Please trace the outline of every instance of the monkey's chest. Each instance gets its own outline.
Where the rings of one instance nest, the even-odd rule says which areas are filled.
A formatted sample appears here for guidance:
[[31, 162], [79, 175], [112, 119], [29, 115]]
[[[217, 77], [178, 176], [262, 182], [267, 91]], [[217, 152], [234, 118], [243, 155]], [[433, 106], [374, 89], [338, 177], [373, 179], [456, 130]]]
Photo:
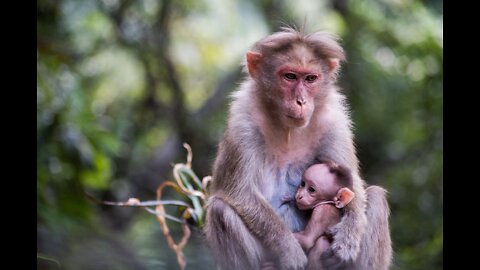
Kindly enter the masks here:
[[295, 196], [297, 189], [300, 184], [302, 175], [306, 167], [306, 164], [293, 164], [283, 167], [274, 167], [267, 170], [266, 180], [262, 192], [267, 200], [277, 213], [285, 222], [292, 231], [298, 231], [303, 230], [306, 224], [306, 213], [297, 208], [295, 200]]

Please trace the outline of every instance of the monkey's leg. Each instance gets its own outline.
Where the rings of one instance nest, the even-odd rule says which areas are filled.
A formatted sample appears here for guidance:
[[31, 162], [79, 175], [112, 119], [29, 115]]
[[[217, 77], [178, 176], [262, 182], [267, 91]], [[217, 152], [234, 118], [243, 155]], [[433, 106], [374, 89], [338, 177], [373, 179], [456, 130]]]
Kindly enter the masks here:
[[230, 269], [241, 270], [260, 269], [263, 258], [263, 249], [260, 243], [250, 232], [241, 219], [237, 214], [225, 201], [218, 197], [211, 197], [207, 206], [207, 211], [205, 229], [205, 233], [208, 243], [211, 248], [219, 269], [226, 270]]
[[308, 261], [307, 270], [319, 270], [326, 269], [322, 266], [320, 258], [321, 254], [325, 252], [330, 247], [330, 243], [326, 236], [321, 236], [316, 240], [315, 244], [308, 254]]
[[368, 225], [360, 246], [360, 252], [356, 262], [358, 269], [373, 269], [384, 270], [389, 269], [392, 259], [392, 250], [389, 225], [389, 217], [390, 213], [388, 203], [386, 199], [386, 190], [379, 186], [373, 186], [366, 188], [367, 196], [367, 202], [366, 213], [368, 221]]

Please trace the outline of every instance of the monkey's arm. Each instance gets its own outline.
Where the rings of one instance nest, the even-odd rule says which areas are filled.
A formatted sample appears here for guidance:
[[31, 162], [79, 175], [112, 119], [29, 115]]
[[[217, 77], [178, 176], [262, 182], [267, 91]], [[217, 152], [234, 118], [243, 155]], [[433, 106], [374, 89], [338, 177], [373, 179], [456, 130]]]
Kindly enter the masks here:
[[[345, 208], [344, 215], [339, 223], [331, 227], [327, 231], [327, 233], [332, 235], [333, 239], [331, 247], [334, 256], [339, 258], [342, 262], [350, 262], [356, 259], [360, 251], [360, 245], [367, 226], [367, 221], [365, 211], [366, 206], [365, 203], [365, 190], [359, 181], [363, 182], [358, 175], [354, 175], [358, 179], [354, 181], [354, 191], [356, 195], [361, 193], [361, 196], [356, 196]], [[333, 265], [337, 264], [335, 258], [330, 258]], [[324, 264], [328, 270], [329, 269], [329, 265], [326, 261]]]
[[226, 196], [224, 200], [231, 206], [241, 219], [250, 232], [262, 243], [263, 247], [277, 263], [278, 269], [293, 269], [297, 270], [304, 269], [307, 263], [307, 259], [301, 247], [285, 224], [281, 220], [267, 202], [257, 193], [253, 191], [244, 191], [239, 192], [237, 196]]
[[[219, 154], [215, 163], [213, 175], [212, 194], [220, 197], [233, 208], [250, 232], [261, 242], [263, 246], [279, 260], [279, 266], [282, 269], [301, 269], [306, 265], [307, 261], [306, 257], [302, 249], [287, 226], [263, 197], [257, 186], [262, 177], [263, 165], [260, 154], [255, 151], [254, 143], [247, 140], [232, 140], [228, 131], [219, 147]], [[235, 142], [241, 141], [245, 145], [240, 145]]]
[[305, 231], [302, 231], [293, 233], [293, 234], [303, 249], [307, 252], [312, 248], [315, 242], [314, 241], [314, 236], [310, 236], [305, 234]]
[[[246, 192], [242, 195], [244, 203], [240, 204], [234, 197], [231, 204], [249, 229], [263, 243], [267, 249], [280, 256], [288, 255], [288, 253], [292, 252], [292, 249], [301, 251], [301, 247], [297, 244], [293, 235], [289, 229], [274, 211], [268, 203], [255, 192]], [[292, 253], [297, 254], [297, 252]]]
[[[358, 167], [358, 161], [355, 152], [352, 135], [348, 128], [344, 127], [332, 127], [325, 135], [322, 143], [321, 152], [317, 157], [318, 160], [332, 160], [339, 164], [347, 167], [352, 171], [353, 177], [353, 191], [356, 195], [353, 199], [344, 209], [344, 215], [339, 223], [329, 228], [326, 232], [332, 235], [333, 241], [329, 250], [321, 257], [330, 257], [328, 261], [334, 265], [338, 263], [342, 263], [349, 262], [356, 259], [360, 250], [360, 243], [366, 229], [367, 223], [366, 215], [365, 211], [366, 207], [366, 193], [363, 179], [359, 176]], [[328, 262], [324, 261], [324, 265], [329, 269]], [[336, 141], [331, 141], [333, 137]]]
[[295, 237], [305, 251], [309, 251], [315, 244], [318, 238], [324, 234], [329, 227], [334, 225], [340, 222], [341, 217], [339, 209], [332, 205], [327, 204], [325, 205], [320, 205], [315, 207], [313, 211], [310, 219], [304, 231], [294, 233]]

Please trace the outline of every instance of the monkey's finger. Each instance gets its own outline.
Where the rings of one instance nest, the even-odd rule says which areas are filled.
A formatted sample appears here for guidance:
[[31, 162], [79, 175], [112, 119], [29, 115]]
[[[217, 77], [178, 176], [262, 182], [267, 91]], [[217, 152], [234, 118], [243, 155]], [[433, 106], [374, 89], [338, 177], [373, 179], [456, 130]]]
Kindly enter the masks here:
[[345, 264], [334, 252], [330, 247], [329, 249], [324, 252], [320, 257], [321, 263], [324, 269], [344, 269]]

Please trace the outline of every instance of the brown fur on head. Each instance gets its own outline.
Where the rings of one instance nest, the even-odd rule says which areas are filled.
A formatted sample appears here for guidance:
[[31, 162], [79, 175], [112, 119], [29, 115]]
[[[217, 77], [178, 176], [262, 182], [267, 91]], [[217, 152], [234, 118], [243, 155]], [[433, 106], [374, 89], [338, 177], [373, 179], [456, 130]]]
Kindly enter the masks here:
[[[345, 52], [338, 42], [338, 37], [328, 32], [317, 32], [308, 35], [304, 35], [291, 28], [282, 28], [283, 31], [275, 33], [255, 43], [253, 47], [252, 51], [247, 52], [247, 66], [249, 74], [254, 78], [260, 77], [255, 75], [255, 71], [258, 69], [257, 64], [261, 64], [260, 60], [250, 62], [249, 59], [254, 60], [259, 60], [262, 58], [274, 59], [278, 61], [287, 60], [281, 56], [285, 56], [295, 48], [306, 48], [313, 53], [315, 59], [321, 59], [324, 65], [329, 69], [324, 71], [336, 76], [330, 77], [335, 79], [340, 66], [340, 62], [345, 61], [346, 57]], [[263, 66], [263, 70], [268, 69], [272, 66], [278, 66], [275, 60], [269, 65]]]
[[322, 162], [325, 163], [328, 168], [329, 168], [330, 172], [336, 175], [336, 178], [340, 186], [346, 187], [350, 189], [354, 188], [353, 187], [353, 180], [352, 173], [349, 169], [344, 166], [338, 164], [333, 161], [326, 161]]

